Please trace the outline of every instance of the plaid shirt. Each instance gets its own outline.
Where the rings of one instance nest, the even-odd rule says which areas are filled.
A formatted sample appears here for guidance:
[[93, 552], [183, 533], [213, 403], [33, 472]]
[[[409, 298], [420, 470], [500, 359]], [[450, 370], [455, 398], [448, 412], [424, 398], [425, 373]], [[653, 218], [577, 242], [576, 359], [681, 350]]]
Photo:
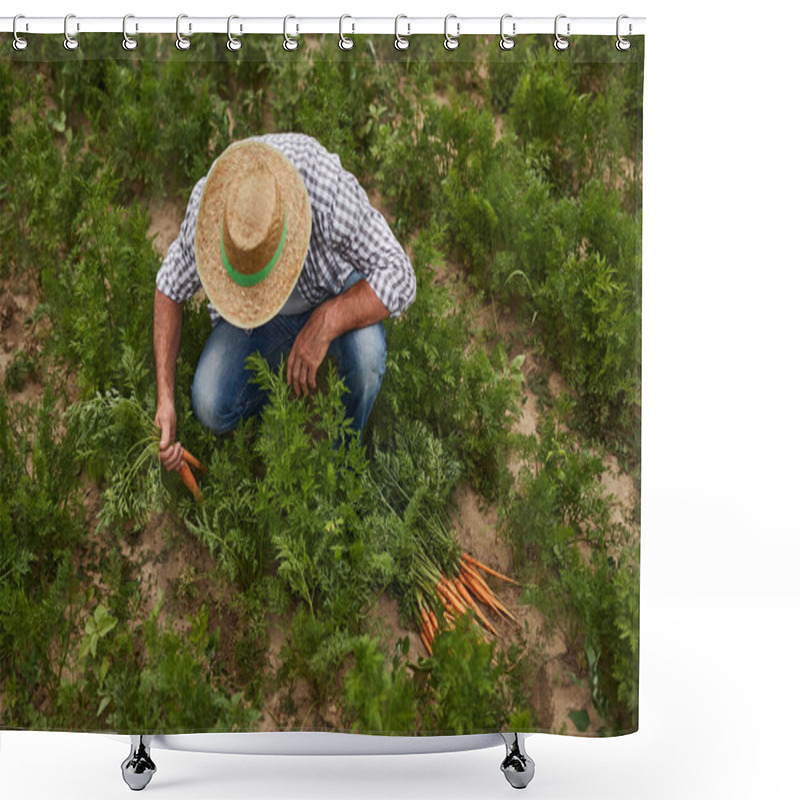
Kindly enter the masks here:
[[[416, 290], [416, 278], [409, 259], [380, 212], [371, 205], [367, 195], [354, 176], [343, 168], [338, 155], [329, 152], [313, 138], [303, 134], [264, 134], [253, 138], [267, 143], [284, 153], [303, 177], [310, 199], [312, 215], [311, 235], [306, 259], [295, 290], [310, 307], [318, 306], [327, 299], [340, 293], [351, 271], [356, 268], [363, 276], [394, 318], [414, 301]], [[206, 177], [194, 186], [178, 237], [170, 246], [156, 278], [156, 287], [174, 302], [183, 303], [202, 288], [195, 261], [194, 242], [200, 198]], [[216, 324], [221, 316], [209, 301], [212, 323]]]

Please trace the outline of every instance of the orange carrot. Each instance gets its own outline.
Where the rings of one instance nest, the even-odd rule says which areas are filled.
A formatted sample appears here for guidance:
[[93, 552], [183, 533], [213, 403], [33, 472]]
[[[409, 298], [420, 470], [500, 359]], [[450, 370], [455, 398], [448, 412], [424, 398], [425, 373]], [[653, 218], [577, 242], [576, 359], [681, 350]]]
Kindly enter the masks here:
[[474, 580], [474, 577], [465, 573], [461, 576], [465, 584], [478, 600], [486, 605], [494, 611], [500, 613], [497, 607], [494, 595], [484, 586]]
[[437, 585], [437, 588], [448, 600], [454, 612], [461, 614], [466, 613], [466, 608], [455, 590], [451, 588], [447, 579], [443, 577]]
[[431, 654], [431, 649], [430, 644], [432, 637], [429, 624], [424, 610], [421, 606], [419, 607], [421, 618], [420, 634], [424, 645], [429, 654]]
[[507, 617], [518, 624], [516, 619], [512, 613], [505, 607], [492, 591], [479, 576], [475, 573], [465, 570], [463, 576], [467, 578], [467, 584], [474, 593], [478, 599], [487, 604], [497, 612]]
[[453, 607], [448, 595], [445, 592], [441, 584], [437, 584], [435, 588], [445, 610], [452, 609]]
[[198, 469], [204, 473], [208, 473], [208, 469], [193, 455], [187, 450], [183, 447], [183, 458], [189, 465]]
[[180, 474], [185, 485], [192, 493], [197, 501], [202, 504], [203, 497], [198, 486], [190, 467], [184, 459], [181, 463]]
[[453, 581], [448, 578], [443, 578], [443, 582], [445, 587], [453, 599], [453, 602], [457, 609], [462, 613], [466, 613], [468, 605], [464, 603]]
[[477, 570], [465, 562], [462, 562], [462, 581], [464, 576], [468, 576], [471, 580], [471, 584], [476, 584], [480, 586], [486, 591], [493, 595], [493, 593], [490, 588], [483, 578], [477, 571]]
[[436, 616], [433, 611], [429, 610], [426, 612], [428, 616], [428, 621], [432, 634], [431, 639], [433, 639], [438, 632], [438, 620]]
[[508, 610], [504, 607], [495, 594], [480, 574], [472, 567], [467, 563], [462, 562], [462, 574], [467, 576], [471, 579], [469, 583], [472, 586], [477, 586], [481, 588], [484, 594], [488, 595], [491, 599], [491, 604], [503, 613], [514, 619]]
[[432, 649], [431, 644], [424, 631], [421, 636], [422, 641], [425, 648], [429, 656], [432, 656]]
[[493, 606], [497, 612], [505, 616], [510, 620], [519, 626], [519, 623], [515, 616], [507, 608], [496, 596], [492, 595]]
[[431, 650], [432, 634], [425, 611], [420, 607], [421, 618], [420, 629], [420, 636], [427, 652], [431, 655]]
[[520, 624], [517, 619], [514, 615], [499, 599], [496, 595], [493, 595], [494, 601], [498, 610], [503, 614], [508, 617], [511, 621], [518, 625]]
[[426, 612], [424, 608], [420, 607], [421, 620], [422, 620], [421, 626], [423, 634], [430, 640], [432, 639], [432, 631]]
[[474, 611], [486, 628], [491, 631], [495, 636], [498, 633], [485, 616], [466, 587], [459, 578], [455, 578], [453, 582], [459, 592], [464, 599]]
[[472, 565], [497, 578], [504, 581], [515, 585], [519, 585], [519, 583], [511, 578], [496, 571], [466, 553], [462, 553], [462, 559], [465, 560]]

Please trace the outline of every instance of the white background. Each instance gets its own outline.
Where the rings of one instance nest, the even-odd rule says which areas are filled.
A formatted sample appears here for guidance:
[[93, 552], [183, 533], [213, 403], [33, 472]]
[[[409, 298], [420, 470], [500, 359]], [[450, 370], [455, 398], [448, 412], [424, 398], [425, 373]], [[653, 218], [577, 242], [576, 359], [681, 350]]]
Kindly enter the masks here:
[[[127, 7], [117, 0], [22, 0], [3, 14], [108, 16], [117, 15], [297, 16], [496, 15], [646, 16], [644, 195], [644, 336], [641, 726], [639, 734], [607, 741], [538, 735], [527, 740], [538, 770], [527, 796], [542, 798], [790, 798], [800, 794], [792, 766], [800, 743], [796, 640], [800, 618], [798, 519], [794, 501], [798, 477], [797, 326], [794, 315], [798, 285], [798, 132], [796, 123], [798, 12], [765, 4], [630, 2], [509, 3], [501, 8], [475, 0], [411, 2], [393, 5], [384, 0], [348, 0], [347, 7], [301, 0], [276, 5], [239, 1], [235, 8], [210, 0], [138, 0]], [[511, 791], [498, 769], [504, 751], [499, 748], [472, 753], [401, 757], [291, 758], [186, 754], [154, 751], [159, 770], [146, 792], [154, 798], [370, 797], [509, 798]], [[4, 732], [0, 752], [2, 798], [109, 798], [130, 796], [118, 772], [128, 745], [102, 736]]]

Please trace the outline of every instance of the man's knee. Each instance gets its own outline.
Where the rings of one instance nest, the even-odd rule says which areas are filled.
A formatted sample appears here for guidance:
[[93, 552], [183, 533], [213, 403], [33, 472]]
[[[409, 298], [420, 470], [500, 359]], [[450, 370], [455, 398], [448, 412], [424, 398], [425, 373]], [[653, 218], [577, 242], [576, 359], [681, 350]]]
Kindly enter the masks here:
[[354, 362], [352, 370], [352, 383], [351, 390], [367, 397], [375, 398], [380, 389], [385, 371], [386, 353], [385, 337], [381, 323], [357, 331], [352, 352]]
[[235, 427], [238, 421], [239, 417], [214, 387], [202, 380], [202, 376], [196, 374], [192, 386], [192, 404], [195, 416], [204, 426], [216, 434], [227, 433]]

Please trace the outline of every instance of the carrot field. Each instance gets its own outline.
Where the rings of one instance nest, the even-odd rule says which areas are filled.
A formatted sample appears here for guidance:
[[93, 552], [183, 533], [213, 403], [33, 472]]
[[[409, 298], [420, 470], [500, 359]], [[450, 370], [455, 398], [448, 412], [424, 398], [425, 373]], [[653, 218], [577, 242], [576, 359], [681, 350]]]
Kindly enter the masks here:
[[[178, 52], [171, 37], [149, 36], [128, 54], [115, 35], [96, 34], [72, 54], [53, 36], [0, 59], [0, 727], [131, 732], [327, 730], [396, 734], [517, 730], [612, 736], [638, 727], [641, 354], [642, 50], [619, 53], [605, 41], [576, 37], [566, 53], [556, 53], [548, 37], [523, 37], [512, 52], [500, 52], [496, 37], [468, 37], [450, 54], [436, 37], [414, 37], [410, 51], [396, 52], [392, 37], [358, 38], [354, 51], [342, 53], [335, 37], [306, 37], [297, 53], [285, 53], [279, 37], [251, 37], [237, 54], [226, 51], [224, 37], [194, 35], [190, 51]], [[185, 306], [175, 394], [179, 437], [209, 471], [195, 471], [202, 502], [161, 465], [151, 436], [156, 397], [152, 336], [155, 275], [181, 224], [191, 189], [231, 141], [277, 130], [313, 135], [358, 177], [410, 256], [417, 276], [417, 300], [399, 319], [387, 321], [387, 373], [362, 446], [337, 447], [348, 427], [335, 365], [324, 363], [324, 387], [301, 399], [257, 357], [251, 359], [253, 379], [271, 392], [269, 405], [230, 434], [217, 438], [193, 417], [189, 386], [211, 324], [201, 295]]]

